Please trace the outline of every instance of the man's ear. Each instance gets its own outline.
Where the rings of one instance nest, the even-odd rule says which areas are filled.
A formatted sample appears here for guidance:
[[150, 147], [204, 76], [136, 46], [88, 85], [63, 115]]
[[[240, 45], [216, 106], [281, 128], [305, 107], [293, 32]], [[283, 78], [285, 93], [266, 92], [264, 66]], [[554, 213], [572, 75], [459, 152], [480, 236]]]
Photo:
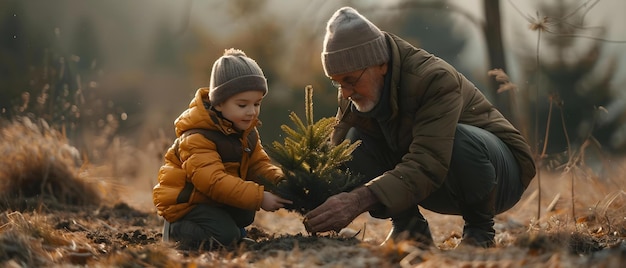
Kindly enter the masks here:
[[388, 63], [384, 63], [380, 65], [379, 66], [379, 72], [382, 76], [386, 75], [388, 68]]

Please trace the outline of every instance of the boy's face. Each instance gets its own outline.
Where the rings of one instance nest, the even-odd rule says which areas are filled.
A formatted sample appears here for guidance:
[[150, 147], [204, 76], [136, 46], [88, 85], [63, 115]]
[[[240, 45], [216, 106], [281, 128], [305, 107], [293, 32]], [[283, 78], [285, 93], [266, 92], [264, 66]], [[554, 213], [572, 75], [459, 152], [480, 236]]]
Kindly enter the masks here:
[[216, 106], [215, 109], [221, 112], [224, 117], [225, 118], [233, 122], [235, 128], [240, 131], [248, 129], [260, 113], [260, 108], [263, 97], [263, 93], [259, 91], [254, 90], [250, 91], [245, 91], [232, 96], [222, 103]]

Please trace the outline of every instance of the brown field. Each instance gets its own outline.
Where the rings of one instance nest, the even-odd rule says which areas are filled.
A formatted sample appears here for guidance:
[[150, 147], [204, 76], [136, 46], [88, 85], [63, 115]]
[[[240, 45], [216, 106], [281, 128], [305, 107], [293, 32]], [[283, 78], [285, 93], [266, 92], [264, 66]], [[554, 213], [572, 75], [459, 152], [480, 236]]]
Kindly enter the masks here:
[[381, 245], [391, 227], [390, 221], [372, 218], [367, 214], [360, 215], [343, 233], [312, 236], [304, 231], [301, 215], [281, 210], [275, 213], [259, 212], [254, 223], [247, 228], [249, 237], [255, 240], [256, 244], [242, 244], [238, 249], [194, 252], [176, 250], [161, 241], [161, 221], [151, 203], [151, 190], [160, 161], [158, 145], [139, 150], [121, 142], [108, 148], [109, 161], [93, 164], [73, 154], [60, 134], [39, 125], [25, 123], [21, 124], [5, 124], [0, 130], [0, 148], [4, 154], [0, 163], [0, 266], [5, 267], [522, 267], [624, 267], [626, 263], [626, 198], [623, 159], [603, 160], [604, 167], [601, 172], [593, 172], [582, 163], [565, 171], [541, 172], [541, 192], [536, 178], [516, 207], [496, 217], [497, 246], [491, 249], [459, 248], [463, 220], [458, 216], [440, 215], [425, 210], [437, 247], [422, 249], [408, 242]]

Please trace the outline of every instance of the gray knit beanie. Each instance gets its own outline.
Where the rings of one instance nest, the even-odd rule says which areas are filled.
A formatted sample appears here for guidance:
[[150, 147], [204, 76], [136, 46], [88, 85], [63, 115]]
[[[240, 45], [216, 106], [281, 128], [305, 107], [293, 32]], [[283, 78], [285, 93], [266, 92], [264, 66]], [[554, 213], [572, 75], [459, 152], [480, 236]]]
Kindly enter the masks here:
[[236, 94], [246, 91], [254, 90], [262, 92], [265, 97], [268, 91], [267, 82], [262, 70], [254, 60], [248, 57], [242, 50], [232, 48], [226, 49], [223, 56], [216, 60], [212, 68], [210, 80], [210, 86], [209, 97], [212, 105], [218, 105], [225, 101], [230, 97]]
[[388, 62], [390, 56], [389, 49], [386, 43], [385, 37], [381, 30], [351, 7], [342, 7], [333, 14], [327, 24], [321, 57], [325, 73], [329, 77], [333, 75], [351, 72], [363, 69], [367, 67]]

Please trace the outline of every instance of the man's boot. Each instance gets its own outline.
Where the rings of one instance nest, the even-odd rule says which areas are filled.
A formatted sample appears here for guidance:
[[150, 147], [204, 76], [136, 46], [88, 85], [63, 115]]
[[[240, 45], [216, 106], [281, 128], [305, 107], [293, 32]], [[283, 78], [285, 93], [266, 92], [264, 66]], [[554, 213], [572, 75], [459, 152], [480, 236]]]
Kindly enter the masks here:
[[408, 240], [416, 241], [426, 247], [430, 247], [434, 244], [428, 223], [420, 212], [418, 208], [412, 208], [396, 216], [392, 217], [392, 228], [389, 234], [383, 243], [384, 244], [391, 239], [395, 241]]
[[495, 190], [489, 193], [483, 200], [475, 204], [462, 205], [462, 216], [465, 222], [463, 234], [463, 239], [461, 243], [465, 245], [487, 248], [495, 246], [495, 231], [494, 227], [495, 205]]

